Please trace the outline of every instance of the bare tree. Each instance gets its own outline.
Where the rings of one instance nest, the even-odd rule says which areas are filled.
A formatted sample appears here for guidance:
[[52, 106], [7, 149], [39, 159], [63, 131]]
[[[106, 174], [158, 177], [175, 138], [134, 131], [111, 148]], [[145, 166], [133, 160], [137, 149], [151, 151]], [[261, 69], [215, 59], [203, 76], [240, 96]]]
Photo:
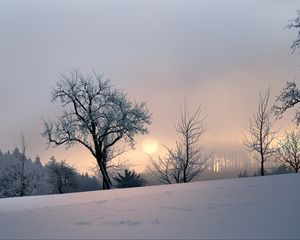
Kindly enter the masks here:
[[291, 46], [292, 52], [295, 52], [296, 49], [299, 48], [300, 44], [300, 10], [297, 10], [297, 14], [298, 16], [294, 19], [290, 20], [290, 22], [287, 26], [288, 29], [290, 29], [294, 28], [298, 30], [297, 36], [296, 40], [294, 40]]
[[[293, 81], [291, 82], [287, 82], [285, 87], [283, 89], [278, 97], [277, 96], [276, 102], [273, 108], [274, 108], [274, 114], [279, 118], [281, 118], [284, 113], [289, 109], [293, 107], [300, 102], [300, 91], [297, 87], [295, 82]], [[293, 120], [298, 126], [300, 122], [300, 111], [296, 109], [295, 114], [295, 116]]]
[[78, 72], [78, 70], [74, 70], [70, 72], [70, 76], [61, 75], [60, 79], [52, 93], [52, 102], [59, 101], [65, 110], [56, 122], [48, 121], [44, 121], [45, 126], [43, 136], [47, 138], [49, 144], [60, 145], [64, 144], [68, 147], [78, 143], [84, 146], [95, 158], [100, 169], [103, 180], [103, 189], [109, 189], [112, 185], [107, 169], [110, 149], [122, 141], [126, 142], [133, 148], [135, 144], [134, 137], [138, 134], [144, 134], [148, 132], [147, 125], [149, 125], [151, 120], [151, 116], [145, 102], [138, 103], [131, 101], [125, 93], [121, 90], [114, 89], [110, 81], [102, 79], [102, 76], [96, 74], [90, 75], [84, 75]]
[[52, 189], [52, 193], [58, 193], [60, 194], [74, 191], [77, 186], [77, 180], [76, 178], [78, 174], [76, 170], [71, 166], [70, 166], [64, 161], [56, 161], [55, 157], [50, 157], [50, 162], [46, 164], [46, 168], [48, 173], [48, 184], [50, 185]]
[[273, 130], [274, 121], [272, 119], [273, 112], [273, 108], [269, 108], [269, 102], [270, 90], [267, 90], [264, 96], [261, 93], [259, 99], [258, 109], [257, 113], [253, 114], [252, 118], [249, 118], [249, 122], [245, 129], [246, 133], [243, 133], [243, 140], [244, 144], [252, 155], [260, 164], [260, 170], [261, 176], [264, 176], [264, 168], [265, 162], [267, 162], [270, 158], [274, 152], [273, 144], [276, 137], [277, 131]]
[[200, 106], [193, 115], [188, 113], [185, 103], [184, 108], [181, 112], [180, 120], [176, 128], [178, 135], [175, 148], [171, 148], [165, 147], [169, 156], [163, 159], [159, 157], [157, 161], [151, 158], [150, 159], [151, 166], [149, 167], [151, 174], [163, 183], [171, 184], [173, 180], [177, 183], [184, 183], [189, 182], [204, 171], [207, 165], [210, 155], [205, 155], [201, 146], [200, 141], [203, 135], [207, 130], [205, 119], [201, 115]]
[[24, 196], [26, 192], [26, 187], [25, 174], [25, 170], [26, 152], [26, 148], [25, 137], [22, 133], [21, 136], [21, 156], [20, 154], [21, 168], [20, 185], [20, 196]]
[[[288, 81], [278, 97], [274, 106], [274, 112], [276, 116], [280, 118], [288, 109], [293, 107], [300, 102], [300, 92], [296, 85], [295, 81]], [[300, 10], [297, 10], [297, 14], [298, 16], [294, 19], [290, 20], [290, 23], [286, 27], [290, 29], [294, 29], [298, 30], [297, 36], [296, 40], [294, 40], [291, 46], [292, 52], [294, 53], [300, 46]], [[299, 110], [296, 110], [296, 112], [295, 116], [293, 120], [298, 125], [300, 122], [300, 114]]]
[[162, 158], [159, 156], [157, 160], [152, 158], [149, 154], [150, 164], [148, 167], [149, 172], [151, 176], [158, 180], [160, 182], [164, 184], [171, 184], [173, 179], [173, 178], [171, 175], [174, 171], [172, 164], [173, 163], [171, 159], [169, 157], [163, 158]]
[[278, 159], [284, 163], [288, 164], [296, 173], [299, 171], [300, 167], [300, 132], [298, 131], [293, 131], [290, 133], [285, 132], [285, 137], [284, 139], [280, 141], [279, 146], [277, 150], [277, 153]]

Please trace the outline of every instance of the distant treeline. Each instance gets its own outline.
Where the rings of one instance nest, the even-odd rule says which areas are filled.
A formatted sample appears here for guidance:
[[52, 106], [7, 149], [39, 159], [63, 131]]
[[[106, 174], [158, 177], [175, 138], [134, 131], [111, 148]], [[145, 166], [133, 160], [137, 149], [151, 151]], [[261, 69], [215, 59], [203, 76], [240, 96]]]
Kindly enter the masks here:
[[95, 176], [89, 176], [88, 173], [81, 174], [73, 167], [69, 165], [64, 161], [58, 161], [53, 157], [44, 165], [42, 164], [40, 158], [37, 156], [34, 161], [27, 157], [17, 148], [12, 152], [9, 151], [4, 154], [0, 149], [0, 197], [11, 197], [35, 195], [49, 194], [64, 193], [77, 192], [99, 190], [101, 186]]

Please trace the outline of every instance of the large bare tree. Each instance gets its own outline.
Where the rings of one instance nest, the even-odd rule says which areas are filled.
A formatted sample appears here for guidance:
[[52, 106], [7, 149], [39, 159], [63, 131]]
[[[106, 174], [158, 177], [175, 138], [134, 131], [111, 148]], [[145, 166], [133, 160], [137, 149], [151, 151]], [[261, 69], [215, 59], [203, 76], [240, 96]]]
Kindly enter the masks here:
[[131, 101], [124, 91], [115, 89], [109, 80], [103, 80], [102, 76], [95, 73], [91, 75], [85, 75], [76, 70], [72, 70], [69, 75], [60, 75], [60, 78], [52, 92], [52, 102], [60, 102], [64, 110], [56, 122], [50, 121], [44, 121], [44, 129], [43, 136], [47, 138], [49, 144], [60, 145], [64, 144], [68, 147], [78, 143], [84, 146], [95, 157], [103, 178], [103, 189], [109, 189], [112, 185], [107, 169], [110, 158], [109, 154], [112, 148], [121, 142], [127, 143], [133, 148], [135, 144], [134, 137], [138, 134], [145, 134], [149, 131], [147, 128], [151, 121], [151, 115], [145, 102], [139, 102]]
[[[273, 108], [274, 108], [274, 114], [279, 118], [281, 118], [285, 112], [289, 109], [293, 107], [300, 102], [300, 91], [297, 87], [296, 83], [293, 81], [289, 82], [287, 82], [285, 87], [281, 90], [280, 94], [277, 98]], [[300, 122], [300, 113], [299, 109], [295, 109], [295, 116], [293, 120], [298, 126]]]
[[278, 159], [284, 163], [289, 165], [296, 173], [299, 171], [300, 167], [300, 132], [298, 131], [293, 131], [290, 133], [285, 132], [285, 136], [284, 139], [279, 142], [279, 146], [277, 150], [277, 153]]
[[258, 107], [258, 111], [249, 119], [249, 124], [245, 127], [245, 131], [243, 134], [243, 140], [244, 144], [252, 155], [260, 164], [260, 170], [261, 176], [264, 176], [265, 172], [264, 166], [266, 162], [270, 159], [275, 150], [273, 146], [276, 135], [278, 131], [273, 130], [274, 122], [272, 118], [273, 116], [273, 108], [269, 106], [269, 102], [270, 90], [268, 90], [264, 95], [260, 94]]
[[[283, 89], [278, 97], [274, 106], [275, 115], [278, 117], [282, 117], [283, 114], [289, 109], [293, 107], [300, 102], [300, 92], [296, 85], [295, 81], [287, 81], [286, 85]], [[287, 26], [287, 28], [291, 29], [295, 29], [299, 32], [297, 32], [297, 37], [293, 42], [291, 46], [292, 52], [294, 53], [300, 46], [300, 10], [297, 10], [297, 14], [298, 16], [294, 19], [290, 20], [290, 22]], [[294, 119], [293, 119], [295, 123], [299, 124], [300, 122], [300, 111], [296, 109], [296, 113]]]
[[184, 183], [189, 182], [204, 171], [210, 156], [205, 154], [201, 145], [200, 141], [203, 135], [207, 130], [204, 116], [202, 118], [200, 106], [193, 115], [188, 112], [185, 103], [184, 108], [181, 112], [180, 120], [176, 128], [178, 135], [176, 142], [176, 146], [173, 148], [169, 148], [165, 146], [168, 155], [165, 159], [160, 157], [156, 160], [150, 157], [150, 171], [154, 177], [163, 183], [167, 183], [169, 184], [175, 181], [177, 183]]
[[57, 193], [61, 194], [74, 191], [76, 188], [78, 183], [77, 182], [77, 178], [78, 174], [75, 168], [67, 164], [65, 160], [58, 161], [52, 156], [49, 161], [45, 166], [46, 169], [48, 174], [48, 178], [47, 181], [51, 189], [52, 193]]
[[291, 29], [295, 29], [299, 32], [297, 32], [297, 37], [293, 42], [291, 46], [292, 52], [295, 52], [296, 49], [299, 48], [300, 44], [300, 10], [297, 10], [297, 15], [299, 15], [295, 18], [289, 21], [291, 22], [287, 25], [287, 28]]

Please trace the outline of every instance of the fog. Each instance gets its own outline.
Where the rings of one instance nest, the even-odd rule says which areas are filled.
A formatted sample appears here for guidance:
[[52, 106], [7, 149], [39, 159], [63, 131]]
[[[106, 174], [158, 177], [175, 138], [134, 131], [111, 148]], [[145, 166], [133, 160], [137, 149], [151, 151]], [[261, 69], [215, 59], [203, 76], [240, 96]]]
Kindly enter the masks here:
[[[299, 53], [291, 54], [290, 46], [297, 33], [284, 27], [295, 16], [299, 1], [212, 1], [206, 0], [170, 1], [70, 1], [22, 1], [2, 0], [0, 4], [0, 107], [1, 111], [0, 138], [0, 148], [4, 151], [14, 148], [18, 143], [22, 131], [26, 137], [29, 155], [33, 157], [37, 154], [45, 161], [53, 154], [58, 158], [66, 159], [80, 169], [87, 169], [91, 167], [92, 159], [87, 151], [79, 147], [65, 151], [64, 147], [46, 149], [45, 140], [39, 135], [43, 128], [41, 118], [53, 118], [60, 112], [59, 106], [50, 103], [50, 92], [59, 73], [66, 73], [74, 67], [88, 73], [94, 70], [112, 80], [116, 88], [124, 88], [131, 98], [141, 101], [146, 100], [153, 114], [153, 123], [150, 128], [150, 136], [162, 144], [172, 144], [176, 135], [174, 127], [179, 117], [180, 106], [186, 97], [189, 109], [193, 112], [200, 103], [207, 118], [209, 130], [203, 140], [207, 148], [217, 150], [228, 145], [241, 149], [241, 131], [256, 108], [259, 92], [271, 87], [272, 102], [287, 80], [299, 79]], [[127, 154], [140, 169], [144, 166], [147, 158], [141, 147], [141, 141], [148, 136], [137, 138], [136, 150]], [[286, 117], [278, 124], [284, 127], [290, 124], [290, 118]]]

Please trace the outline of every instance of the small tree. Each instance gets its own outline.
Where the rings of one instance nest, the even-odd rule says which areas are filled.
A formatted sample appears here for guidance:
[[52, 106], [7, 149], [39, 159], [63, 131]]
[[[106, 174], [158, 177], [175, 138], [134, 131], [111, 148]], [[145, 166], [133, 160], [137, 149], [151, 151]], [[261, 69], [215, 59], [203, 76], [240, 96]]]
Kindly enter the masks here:
[[272, 146], [276, 137], [277, 131], [273, 130], [274, 121], [272, 119], [273, 109], [268, 107], [270, 90], [269, 89], [263, 97], [260, 93], [258, 108], [258, 111], [249, 120], [248, 124], [245, 128], [246, 133], [243, 133], [243, 140], [244, 144], [252, 155], [260, 164], [260, 171], [261, 177], [265, 175], [264, 165], [270, 158], [275, 151], [275, 150]]
[[204, 154], [200, 141], [203, 135], [207, 130], [205, 120], [201, 115], [201, 111], [200, 106], [192, 116], [188, 111], [185, 104], [184, 108], [181, 112], [180, 120], [176, 128], [178, 134], [178, 138], [176, 142], [176, 147], [172, 149], [167, 147], [166, 148], [168, 155], [165, 159], [159, 157], [157, 161], [151, 158], [150, 159], [151, 164], [149, 168], [152, 175], [162, 182], [170, 184], [174, 181], [177, 183], [184, 183], [189, 182], [205, 170], [210, 156]]
[[43, 181], [45, 178], [43, 169], [42, 165], [40, 165], [26, 158], [24, 148], [21, 153], [17, 147], [12, 154], [8, 153], [7, 156], [9, 160], [7, 165], [2, 166], [0, 178], [0, 197], [15, 197], [33, 195], [38, 194], [43, 192]]
[[284, 163], [288, 164], [296, 173], [299, 171], [300, 167], [300, 132], [298, 131], [293, 131], [290, 133], [285, 132], [285, 137], [281, 142], [280, 140], [279, 146], [277, 150], [278, 159]]
[[147, 127], [150, 123], [151, 115], [145, 102], [139, 103], [129, 100], [128, 96], [121, 90], [114, 89], [110, 81], [102, 79], [102, 76], [96, 74], [90, 75], [84, 75], [75, 70], [70, 73], [71, 76], [61, 75], [60, 79], [52, 93], [52, 102], [59, 101], [65, 110], [59, 118], [57, 122], [48, 121], [44, 121], [45, 126], [43, 136], [47, 138], [49, 144], [53, 143], [55, 146], [65, 144], [69, 147], [77, 143], [87, 148], [96, 160], [102, 175], [103, 183], [103, 189], [109, 189], [112, 185], [107, 168], [109, 164], [112, 148], [116, 147], [122, 141], [129, 144], [133, 149], [135, 144], [134, 137], [138, 134], [146, 134], [148, 131]]
[[45, 166], [47, 170], [48, 174], [48, 183], [52, 189], [52, 193], [58, 193], [60, 194], [74, 191], [77, 186], [77, 178], [78, 174], [76, 170], [72, 167], [68, 165], [65, 161], [58, 161], [53, 157], [51, 157], [49, 162]]
[[119, 188], [124, 188], [139, 187], [144, 186], [146, 182], [145, 181], [141, 176], [141, 174], [138, 174], [134, 172], [136, 171], [131, 171], [125, 168], [124, 173], [122, 176], [119, 172], [117, 177], [113, 177], [116, 182], [116, 187]]

